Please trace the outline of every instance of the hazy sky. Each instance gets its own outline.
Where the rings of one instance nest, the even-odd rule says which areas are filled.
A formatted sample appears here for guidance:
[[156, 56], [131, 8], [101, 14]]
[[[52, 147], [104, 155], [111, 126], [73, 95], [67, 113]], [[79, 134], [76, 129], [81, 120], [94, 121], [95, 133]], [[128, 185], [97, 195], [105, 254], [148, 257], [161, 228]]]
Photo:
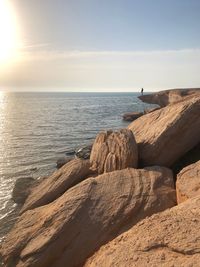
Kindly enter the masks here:
[[[200, 65], [200, 0], [195, 0], [9, 0], [15, 17], [16, 30], [18, 37], [17, 52], [8, 60], [0, 63], [0, 87], [5, 90], [9, 88], [16, 90], [55, 90], [78, 91], [135, 91], [142, 87], [148, 90], [158, 90], [167, 88], [188, 87], [200, 87], [200, 77], [199, 73]], [[0, 30], [1, 39], [4, 38]]]

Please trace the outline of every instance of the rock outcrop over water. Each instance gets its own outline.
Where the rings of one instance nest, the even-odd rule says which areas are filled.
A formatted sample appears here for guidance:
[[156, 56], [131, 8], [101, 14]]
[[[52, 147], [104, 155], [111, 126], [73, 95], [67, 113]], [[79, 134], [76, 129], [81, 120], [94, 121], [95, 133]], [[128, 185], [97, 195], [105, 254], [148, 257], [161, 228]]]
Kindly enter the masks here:
[[194, 96], [178, 103], [174, 104], [145, 115], [133, 122], [128, 127], [128, 129], [132, 130], [138, 144], [140, 166], [144, 166], [157, 165], [170, 167], [173, 163], [196, 145], [200, 142], [200, 95], [198, 96]]
[[170, 104], [173, 104], [180, 101], [185, 99], [187, 96], [191, 96], [197, 94], [199, 94], [200, 96], [200, 88], [195, 88], [197, 89], [176, 89], [166, 90], [150, 94], [146, 94], [141, 96], [139, 96], [139, 99], [146, 103], [152, 104], [156, 104], [160, 106], [160, 107], [164, 107]]
[[96, 171], [100, 174], [106, 172], [123, 169], [130, 167], [137, 168], [138, 162], [138, 150], [136, 142], [133, 133], [127, 129], [123, 129], [117, 132], [108, 131], [98, 134], [92, 148], [90, 159], [91, 165], [92, 165], [92, 169]]
[[115, 237], [124, 228], [130, 227], [143, 218], [157, 212], [175, 205], [175, 191], [173, 188], [173, 178], [172, 173], [168, 168], [155, 167], [142, 170], [127, 169], [106, 173], [95, 178], [90, 178], [86, 180], [69, 190], [56, 200], [49, 204], [24, 213], [19, 219], [15, 227], [8, 236], [2, 251], [5, 261], [7, 265], [14, 263], [18, 266], [58, 267], [65, 266], [79, 266], [97, 249], [103, 244]]
[[192, 266], [195, 267], [199, 267], [200, 257], [200, 196], [187, 201], [173, 208], [152, 216], [142, 221], [130, 230], [112, 241], [98, 251], [84, 266], [91, 267], [96, 267], [101, 266], [108, 267], [115, 266], [122, 267], [126, 266], [137, 267], [161, 266], [166, 267], [172, 266], [177, 267], [181, 266], [186, 267]]
[[[85, 151], [90, 160], [73, 159], [50, 176], [39, 181], [35, 184], [23, 206], [19, 217], [14, 227], [5, 239], [0, 251], [0, 256], [3, 260], [3, 266], [10, 267], [62, 267], [101, 266], [105, 267], [114, 266], [122, 267], [126, 266], [135, 267], [159, 266], [170, 267], [189, 266], [198, 267], [200, 260], [200, 175], [199, 147], [200, 141], [200, 95], [197, 90], [177, 90], [167, 94], [167, 100], [163, 103], [163, 93], [166, 97], [166, 92], [157, 94], [162, 104], [167, 106], [142, 116], [130, 124], [127, 129], [123, 129], [116, 132], [108, 131], [99, 133], [92, 147], [91, 154]], [[176, 191], [173, 187], [176, 182]], [[173, 168], [173, 172], [168, 167]]]
[[186, 167], [178, 174], [176, 184], [177, 198], [177, 202], [180, 203], [190, 198], [200, 195], [200, 161], [197, 162]]

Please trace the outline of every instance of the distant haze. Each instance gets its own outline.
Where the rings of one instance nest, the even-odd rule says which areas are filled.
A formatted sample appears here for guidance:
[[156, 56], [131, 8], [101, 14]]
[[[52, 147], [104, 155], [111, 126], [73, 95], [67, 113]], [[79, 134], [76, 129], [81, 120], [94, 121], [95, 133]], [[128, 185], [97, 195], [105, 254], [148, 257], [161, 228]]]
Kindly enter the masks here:
[[157, 0], [153, 1], [145, 0], [50, 0], [16, 0], [10, 2], [14, 11], [18, 26], [17, 33], [20, 40], [16, 54], [6, 61], [0, 62], [0, 89], [4, 90], [25, 91], [23, 90], [39, 91], [139, 91], [142, 86], [146, 91], [160, 90], [170, 88], [200, 87], [200, 37], [199, 33], [200, 23], [200, 0]]

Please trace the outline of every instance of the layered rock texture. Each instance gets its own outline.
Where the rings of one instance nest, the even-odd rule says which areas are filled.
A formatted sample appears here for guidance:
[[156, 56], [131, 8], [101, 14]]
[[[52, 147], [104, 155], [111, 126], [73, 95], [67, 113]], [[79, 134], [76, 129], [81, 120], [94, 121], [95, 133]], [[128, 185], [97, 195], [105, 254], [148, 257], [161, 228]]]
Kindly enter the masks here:
[[132, 132], [127, 129], [123, 129], [117, 132], [110, 131], [102, 132], [98, 134], [93, 145], [90, 157], [90, 161], [92, 166], [92, 169], [100, 174], [106, 172], [123, 169], [130, 167], [137, 168], [138, 162], [138, 151], [136, 142]]
[[52, 175], [45, 179], [34, 188], [33, 189], [30, 194], [26, 200], [24, 205], [21, 210], [21, 214], [27, 210], [35, 208], [49, 203], [53, 201], [60, 196], [67, 190], [71, 187], [75, 185], [83, 180], [91, 174], [90, 165], [89, 160], [74, 159], [66, 164], [61, 168], [53, 173]]
[[182, 266], [183, 267], [199, 267], [200, 261], [200, 195], [179, 205], [178, 206], [147, 218], [139, 223], [129, 231], [121, 235], [100, 249], [84, 266], [87, 267], [100, 267], [98, 266], [109, 267], [113, 266], [122, 267], [126, 266], [135, 267], [141, 267], [158, 266], [167, 267], [171, 266], [178, 267]]
[[187, 96], [191, 96], [196, 94], [200, 94], [200, 88], [195, 88], [197, 89], [177, 89], [165, 90], [158, 92], [150, 94], [144, 95], [138, 97], [139, 99], [146, 103], [152, 104], [156, 104], [160, 106], [160, 107], [164, 107], [170, 104], [173, 104], [180, 101], [185, 99]]
[[200, 161], [186, 167], [178, 174], [176, 184], [177, 198], [177, 202], [180, 203], [190, 198], [200, 195]]
[[178, 159], [200, 142], [200, 96], [194, 96], [178, 103], [166, 107], [143, 116], [130, 124], [128, 127], [133, 133], [138, 144], [140, 166], [160, 165], [169, 167]]
[[173, 182], [172, 173], [168, 168], [155, 167], [143, 169], [144, 170], [127, 169], [106, 173], [95, 178], [90, 178], [73, 187], [52, 203], [26, 212], [21, 216], [13, 229], [9, 234], [1, 250], [5, 266], [19, 266], [17, 267], [33, 266], [42, 267], [81, 266], [85, 260], [103, 244], [116, 237], [118, 233], [123, 231], [129, 228], [135, 224], [141, 219], [175, 205], [175, 191], [173, 188]]
[[[163, 107], [158, 110], [154, 110], [131, 123], [128, 127], [117, 132], [107, 131], [99, 133], [94, 143], [75, 152], [77, 157], [90, 160], [73, 159], [51, 175], [35, 183], [32, 189], [28, 188], [28, 193], [19, 181], [18, 189], [22, 188], [22, 196], [30, 193], [23, 206], [17, 222], [6, 238], [0, 250], [0, 258], [4, 261], [3, 266], [10, 267], [77, 267], [86, 266], [107, 267], [111, 266], [126, 267], [172, 266], [177, 267], [184, 266], [199, 267], [200, 257], [200, 124], [200, 90], [176, 90], [157, 93], [151, 96], [150, 101]], [[173, 178], [177, 178], [175, 191]], [[19, 189], [15, 195], [19, 197]], [[74, 154], [75, 150], [67, 152]], [[139, 166], [145, 169], [135, 169]], [[173, 172], [166, 167], [172, 167]]]

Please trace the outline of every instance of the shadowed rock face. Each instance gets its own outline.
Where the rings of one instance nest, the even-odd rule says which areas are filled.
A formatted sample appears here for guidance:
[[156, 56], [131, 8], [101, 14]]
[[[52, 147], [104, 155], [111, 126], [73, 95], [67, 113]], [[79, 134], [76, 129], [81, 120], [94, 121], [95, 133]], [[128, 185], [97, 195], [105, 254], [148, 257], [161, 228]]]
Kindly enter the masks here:
[[142, 166], [158, 165], [163, 166], [170, 166], [188, 151], [198, 144], [200, 141], [200, 96], [194, 96], [178, 103], [166, 107], [143, 116], [130, 124], [128, 127], [133, 133], [138, 144], [139, 154], [139, 161]]
[[37, 183], [37, 181], [31, 177], [27, 177], [25, 178], [19, 178], [15, 183], [14, 188], [12, 194], [12, 198], [14, 202], [19, 204], [23, 204], [30, 193], [31, 189], [31, 187], [35, 184], [33, 183]]
[[200, 89], [198, 88], [196, 89], [175, 89], [162, 91], [146, 95], [139, 96], [138, 98], [144, 102], [147, 103], [152, 104], [156, 104], [160, 106], [160, 107], [164, 107], [170, 104], [172, 104], [180, 101], [184, 99], [185, 97], [194, 95], [195, 94], [200, 94]]
[[124, 169], [128, 167], [132, 167], [137, 168], [138, 160], [138, 151], [136, 142], [134, 137], [131, 131], [127, 129], [123, 129], [117, 132], [110, 131], [102, 132], [98, 134], [93, 145], [90, 158], [91, 165], [93, 170], [97, 171], [99, 174], [116, 170]]
[[200, 195], [200, 161], [197, 162], [186, 167], [178, 174], [176, 184], [177, 198], [177, 202], [180, 203], [190, 198]]
[[141, 267], [158, 266], [166, 267], [173, 266], [178, 266], [189, 267], [187, 266], [199, 267], [200, 259], [200, 208], [200, 196], [189, 200], [175, 207], [145, 219], [139, 223], [127, 232], [123, 234], [104, 246], [92, 257], [88, 261], [84, 266], [87, 267], [96, 267], [100, 266], [109, 267], [114, 266], [122, 267], [126, 266], [135, 267], [143, 266]]
[[115, 237], [121, 232], [132, 226], [141, 219], [154, 213], [158, 212], [175, 205], [175, 191], [173, 188], [173, 181], [171, 169], [158, 167], [152, 167], [141, 170], [131, 169], [127, 169], [106, 173], [95, 178], [89, 178], [64, 193], [60, 198], [49, 204], [26, 212], [21, 216], [13, 229], [7, 237], [2, 247], [1, 252], [5, 262], [5, 266], [16, 266], [25, 267], [32, 266], [43, 267], [80, 266], [95, 251], [102, 245]]
[[91, 174], [89, 161], [77, 159], [74, 159], [67, 163], [63, 167], [56, 171], [50, 176], [41, 181], [36, 188], [35, 186], [26, 200], [24, 205], [22, 208], [20, 214], [30, 209], [45, 205], [53, 201], [60, 196], [67, 190], [71, 187], [75, 185], [83, 180]]

